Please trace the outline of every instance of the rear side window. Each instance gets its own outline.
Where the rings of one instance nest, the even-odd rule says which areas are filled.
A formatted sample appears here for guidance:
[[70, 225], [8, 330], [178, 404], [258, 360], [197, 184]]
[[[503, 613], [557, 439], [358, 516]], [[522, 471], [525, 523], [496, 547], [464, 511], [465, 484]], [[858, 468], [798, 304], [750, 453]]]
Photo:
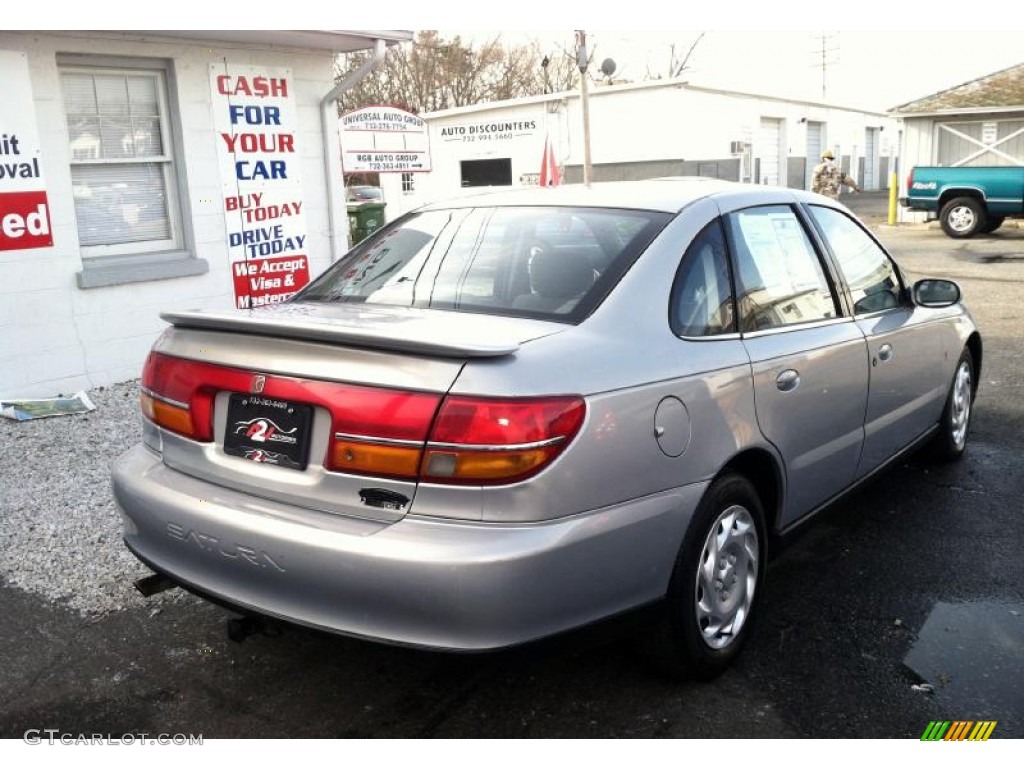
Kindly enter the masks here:
[[887, 255], [861, 227], [846, 215], [836, 210], [821, 206], [809, 206], [812, 216], [822, 232], [834, 255], [850, 291], [855, 315], [898, 307], [900, 303], [900, 284], [895, 268]]
[[742, 210], [727, 217], [729, 233], [735, 253], [737, 296], [740, 331], [750, 332], [833, 318], [838, 315], [835, 297], [824, 274], [818, 255], [794, 211], [787, 206], [767, 206]]
[[717, 219], [709, 225], [696, 237], [684, 256], [673, 287], [670, 309], [670, 319], [672, 330], [676, 335], [690, 337], [712, 336], [724, 333], [735, 332], [734, 305], [731, 288], [727, 252], [721, 224]]
[[447, 310], [532, 317], [577, 323], [597, 306], [670, 218], [669, 214], [629, 210], [546, 207], [466, 208], [415, 214], [390, 225], [361, 244], [294, 299], [299, 301], [354, 302], [428, 307]]
[[407, 221], [405, 226], [389, 228], [362, 242], [345, 257], [296, 296], [296, 300], [335, 302], [368, 302], [386, 304], [410, 305], [413, 301], [415, 283], [439, 234], [450, 222], [449, 213], [428, 213]]

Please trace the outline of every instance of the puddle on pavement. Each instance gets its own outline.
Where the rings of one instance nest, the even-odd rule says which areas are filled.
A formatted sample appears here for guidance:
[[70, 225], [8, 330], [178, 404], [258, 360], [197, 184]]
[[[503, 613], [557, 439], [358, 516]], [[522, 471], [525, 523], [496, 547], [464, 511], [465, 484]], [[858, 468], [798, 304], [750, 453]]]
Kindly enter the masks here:
[[936, 603], [903, 663], [919, 677], [934, 687], [935, 694], [950, 711], [950, 717], [984, 719], [1019, 719], [1024, 713], [1024, 603], [1012, 601], [984, 601], [965, 603]]

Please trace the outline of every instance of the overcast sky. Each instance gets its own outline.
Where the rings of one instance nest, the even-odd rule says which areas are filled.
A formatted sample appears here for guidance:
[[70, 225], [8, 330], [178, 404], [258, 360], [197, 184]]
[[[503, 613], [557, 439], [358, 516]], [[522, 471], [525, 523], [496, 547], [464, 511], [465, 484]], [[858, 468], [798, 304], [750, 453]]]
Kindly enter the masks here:
[[[709, 29], [694, 50], [684, 76], [694, 83], [813, 100], [822, 100], [821, 35], [826, 35], [826, 101], [881, 111], [1024, 61], [1024, 34], [1020, 31], [855, 31], [851, 30], [791, 31], [776, 29], [757, 31]], [[699, 34], [699, 30], [671, 32], [613, 31], [597, 27], [588, 31], [588, 39], [595, 47], [597, 64], [608, 56], [616, 61], [622, 78], [642, 81], [648, 71], [666, 74], [673, 42], [680, 59]], [[458, 29], [442, 31], [482, 39], [499, 34], [510, 43], [538, 39], [544, 51], [556, 52], [573, 44], [572, 31], [517, 30], [511, 31]], [[1024, 19], [1024, 9], [1016, 13]]]
[[686, 74], [692, 82], [776, 95], [821, 100], [820, 40], [814, 38], [825, 30], [833, 34], [828, 42], [827, 101], [881, 111], [1024, 61], [1024, 0], [988, 0], [944, 6], [904, 0], [861, 0], [851, 3], [804, 0], [600, 0], [569, 2], [550, 0], [390, 0], [378, 2], [326, 3], [320, 0], [248, 0], [243, 4], [188, 0], [144, 4], [125, 17], [123, 0], [99, 0], [71, 5], [59, 0], [39, 0], [18, 6], [16, 15], [5, 20], [10, 28], [118, 29], [127, 26], [154, 29], [432, 29], [488, 37], [498, 33], [514, 43], [537, 39], [550, 53], [572, 45], [574, 28], [590, 31], [598, 59], [615, 58], [625, 79], [642, 80], [647, 70], [667, 71], [671, 42], [687, 47], [702, 29], [708, 32], [695, 51]]

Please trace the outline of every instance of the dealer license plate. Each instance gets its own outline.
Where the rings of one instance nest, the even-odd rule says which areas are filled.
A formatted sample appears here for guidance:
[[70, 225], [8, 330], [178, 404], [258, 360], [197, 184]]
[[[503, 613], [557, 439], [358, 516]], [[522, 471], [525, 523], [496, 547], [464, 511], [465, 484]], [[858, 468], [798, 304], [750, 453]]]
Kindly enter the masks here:
[[312, 418], [312, 406], [273, 399], [257, 395], [230, 394], [224, 444], [225, 453], [261, 463], [301, 470], [307, 466]]

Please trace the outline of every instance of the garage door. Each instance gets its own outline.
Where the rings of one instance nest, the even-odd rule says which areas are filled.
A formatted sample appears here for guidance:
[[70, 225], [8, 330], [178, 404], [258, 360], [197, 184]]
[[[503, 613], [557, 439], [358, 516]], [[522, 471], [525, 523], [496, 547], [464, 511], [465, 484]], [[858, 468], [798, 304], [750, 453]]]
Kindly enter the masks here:
[[760, 123], [759, 142], [760, 176], [758, 180], [760, 184], [780, 185], [780, 180], [783, 169], [780, 155], [781, 141], [781, 119], [762, 118]]
[[937, 164], [945, 166], [1003, 166], [1024, 165], [1024, 119], [952, 122], [937, 123]]
[[805, 189], [811, 190], [811, 180], [814, 169], [819, 162], [820, 164], [824, 143], [824, 123], [809, 121], [807, 124], [807, 146], [805, 184]]
[[879, 128], [866, 128], [865, 135], [864, 168], [863, 177], [860, 181], [860, 186], [864, 189], [878, 189], [877, 171], [878, 167], [879, 132]]

